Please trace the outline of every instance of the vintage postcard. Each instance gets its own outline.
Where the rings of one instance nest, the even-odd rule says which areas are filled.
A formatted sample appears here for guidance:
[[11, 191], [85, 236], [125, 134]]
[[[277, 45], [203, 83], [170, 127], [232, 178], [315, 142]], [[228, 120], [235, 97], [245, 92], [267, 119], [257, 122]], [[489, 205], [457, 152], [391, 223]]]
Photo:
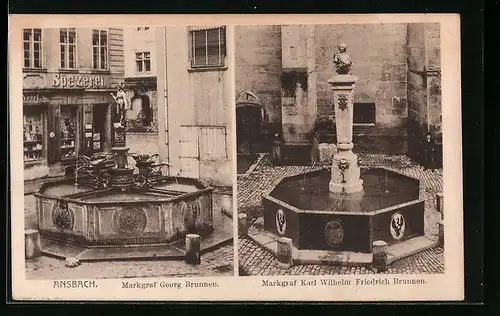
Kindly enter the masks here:
[[12, 293], [15, 300], [292, 301], [389, 301], [460, 300], [464, 299], [460, 79], [460, 21], [458, 15], [415, 14], [411, 15], [246, 15], [28, 16], [10, 16], [9, 43], [12, 198]]

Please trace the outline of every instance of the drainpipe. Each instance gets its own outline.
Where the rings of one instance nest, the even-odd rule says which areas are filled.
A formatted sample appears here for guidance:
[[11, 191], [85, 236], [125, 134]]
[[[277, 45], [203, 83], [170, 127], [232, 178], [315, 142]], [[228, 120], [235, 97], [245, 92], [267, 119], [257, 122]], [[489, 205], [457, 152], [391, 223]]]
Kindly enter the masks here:
[[[156, 48], [157, 60], [157, 92], [158, 96], [157, 105], [157, 117], [159, 158], [160, 162], [167, 162], [167, 155], [170, 159], [169, 146], [165, 147], [168, 143], [166, 135], [168, 128], [168, 117], [167, 78], [166, 48], [166, 27], [161, 27], [156, 30], [156, 36], [157, 44]], [[170, 168], [168, 168], [168, 173], [170, 176]]]
[[425, 24], [424, 27], [424, 62], [423, 75], [423, 79], [426, 91], [425, 90], [426, 96], [426, 107], [427, 127], [427, 132], [430, 132], [430, 124], [429, 103], [429, 97], [427, 79], [427, 72], [428, 58], [426, 48], [427, 50], [427, 30]]
[[[170, 161], [171, 156], [170, 149], [170, 137], [169, 126], [168, 95], [167, 97], [168, 89], [168, 85], [167, 66], [168, 68], [166, 48], [167, 48], [166, 42], [167, 38], [167, 28], [168, 27], [164, 26], [163, 31], [163, 41], [164, 63], [164, 68], [163, 66], [164, 72], [164, 88], [165, 120], [165, 130], [164, 128], [165, 141], [168, 145], [167, 150], [168, 161]], [[168, 168], [168, 175], [170, 175], [170, 165]], [[167, 138], [166, 133], [169, 133]]]

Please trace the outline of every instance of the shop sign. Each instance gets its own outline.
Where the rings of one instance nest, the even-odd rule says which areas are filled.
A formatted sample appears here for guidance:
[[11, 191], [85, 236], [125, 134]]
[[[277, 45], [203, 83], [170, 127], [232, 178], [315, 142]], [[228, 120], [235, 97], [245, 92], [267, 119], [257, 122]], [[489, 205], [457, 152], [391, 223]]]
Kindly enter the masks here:
[[103, 88], [108, 85], [108, 77], [100, 75], [73, 74], [54, 74], [52, 84], [53, 88]]
[[44, 104], [49, 103], [49, 99], [48, 97], [37, 94], [23, 94], [23, 104]]

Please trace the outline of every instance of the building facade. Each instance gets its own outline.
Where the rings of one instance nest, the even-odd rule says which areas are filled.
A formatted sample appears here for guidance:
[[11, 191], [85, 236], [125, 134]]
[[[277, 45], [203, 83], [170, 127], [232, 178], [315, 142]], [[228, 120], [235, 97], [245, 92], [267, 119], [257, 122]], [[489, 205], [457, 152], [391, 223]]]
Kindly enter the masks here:
[[151, 154], [159, 152], [158, 136], [159, 132], [158, 127], [157, 74], [157, 69], [158, 65], [156, 57], [156, 29], [152, 27], [142, 26], [124, 28], [125, 86], [129, 107], [126, 113], [126, 142], [131, 152], [139, 152]]
[[125, 58], [126, 66], [125, 81], [131, 106], [127, 113], [127, 145], [133, 151], [149, 153], [158, 153], [160, 162], [167, 162], [172, 165], [168, 168], [168, 175], [190, 177], [202, 179], [213, 185], [231, 186], [232, 181], [231, 146], [231, 107], [233, 101], [229, 92], [231, 80], [229, 76], [230, 68], [228, 61], [228, 35], [225, 26], [202, 27], [168, 26], [166, 27], [138, 27], [125, 30]]
[[34, 28], [23, 30], [23, 107], [24, 179], [29, 180], [44, 177], [64, 174], [64, 167], [75, 163], [76, 155], [90, 155], [101, 152], [109, 152], [115, 140], [114, 130], [113, 99], [109, 94], [116, 91], [117, 84], [123, 80], [123, 30], [118, 28], [74, 28], [48, 29]]
[[259, 98], [265, 113], [264, 120], [269, 129], [280, 131], [286, 145], [302, 145], [311, 143], [311, 134], [320, 122], [334, 123], [334, 111], [332, 105], [332, 92], [327, 82], [335, 73], [332, 57], [337, 51], [337, 45], [344, 41], [349, 46], [347, 50], [353, 62], [352, 74], [359, 78], [354, 91], [354, 141], [358, 152], [405, 154], [416, 157], [420, 142], [427, 131], [439, 136], [441, 132], [440, 49], [439, 23], [433, 24], [380, 24], [235, 26], [236, 64], [236, 95], [252, 92]]

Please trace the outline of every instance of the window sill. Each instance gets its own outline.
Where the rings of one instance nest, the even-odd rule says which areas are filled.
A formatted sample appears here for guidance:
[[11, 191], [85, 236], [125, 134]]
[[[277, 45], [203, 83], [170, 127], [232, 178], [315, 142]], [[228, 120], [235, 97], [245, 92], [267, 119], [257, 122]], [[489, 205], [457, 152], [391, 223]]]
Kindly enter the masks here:
[[149, 71], [145, 72], [136, 72], [134, 73], [134, 77], [149, 77], [155, 75], [151, 72], [153, 71]]
[[59, 71], [59, 73], [79, 73], [79, 69], [77, 68], [60, 68]]
[[212, 66], [210, 67], [191, 67], [186, 70], [189, 72], [202, 72], [219, 71], [225, 71], [229, 68], [226, 66]]
[[22, 72], [25, 73], [47, 73], [47, 69], [45, 68], [23, 68]]
[[89, 68], [88, 73], [95, 74], [109, 74], [111, 73], [109, 69], [108, 70], [96, 69], [90, 69]]
[[375, 127], [377, 125], [374, 123], [353, 123], [353, 126], [371, 127]]
[[130, 127], [126, 129], [126, 132], [133, 133], [146, 133], [148, 134], [157, 133], [157, 130], [151, 127], [150, 128], [144, 127]]

